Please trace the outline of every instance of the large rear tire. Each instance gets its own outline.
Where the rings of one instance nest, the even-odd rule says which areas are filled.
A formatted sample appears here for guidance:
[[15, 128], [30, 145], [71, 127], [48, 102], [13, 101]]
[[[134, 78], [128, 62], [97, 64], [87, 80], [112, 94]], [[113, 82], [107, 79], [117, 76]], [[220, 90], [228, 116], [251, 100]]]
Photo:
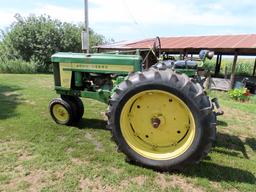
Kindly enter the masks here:
[[159, 70], [151, 69], [142, 73], [135, 73], [128, 77], [128, 79], [121, 83], [115, 93], [110, 100], [109, 107], [107, 114], [108, 118], [108, 125], [112, 132], [114, 141], [117, 143], [118, 149], [124, 153], [130, 160], [137, 164], [159, 170], [163, 170], [180, 169], [189, 164], [197, 162], [207, 155], [214, 142], [216, 135], [216, 119], [212, 109], [212, 105], [209, 99], [204, 93], [200, 85], [194, 83], [185, 75], [181, 75], [176, 73], [171, 70]]

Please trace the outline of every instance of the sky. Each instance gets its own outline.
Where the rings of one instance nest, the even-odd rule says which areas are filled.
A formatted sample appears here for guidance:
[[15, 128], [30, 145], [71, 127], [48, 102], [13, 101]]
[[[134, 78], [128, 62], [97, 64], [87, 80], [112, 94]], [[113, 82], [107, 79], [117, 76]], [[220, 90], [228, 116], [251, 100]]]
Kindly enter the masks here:
[[[89, 0], [89, 24], [92, 29], [109, 39], [112, 38], [116, 41], [129, 40], [137, 40], [147, 38], [152, 38], [158, 36], [164, 37], [171, 36], [212, 35], [229, 34], [251, 34], [256, 33], [256, 5], [255, 0], [176, 0]], [[84, 0], [1, 0], [0, 13], [0, 28], [4, 29], [15, 21], [14, 14], [18, 13], [23, 16], [27, 16], [31, 14], [39, 15], [44, 14], [49, 15], [53, 18], [68, 22], [79, 23], [84, 21]]]

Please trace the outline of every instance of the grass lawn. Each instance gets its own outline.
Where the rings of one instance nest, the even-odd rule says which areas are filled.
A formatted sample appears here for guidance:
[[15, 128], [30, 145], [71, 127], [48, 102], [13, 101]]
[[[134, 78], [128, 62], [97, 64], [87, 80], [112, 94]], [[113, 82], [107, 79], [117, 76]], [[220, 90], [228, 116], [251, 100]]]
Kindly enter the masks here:
[[0, 74], [0, 191], [131, 191], [239, 191], [256, 191], [256, 104], [255, 98], [249, 103], [240, 103], [229, 100], [226, 94], [213, 92], [212, 96], [218, 94], [226, 114], [218, 119], [218, 133], [216, 146], [205, 160], [179, 173], [161, 173], [126, 163], [123, 154], [117, 153], [115, 144], [110, 140], [111, 134], [105, 128], [104, 112], [107, 106], [94, 100], [84, 99], [85, 108], [86, 112], [81, 123], [76, 127], [57, 126], [52, 120], [48, 111], [48, 105], [51, 99], [57, 96], [53, 90], [53, 77], [49, 75], [7, 75]]

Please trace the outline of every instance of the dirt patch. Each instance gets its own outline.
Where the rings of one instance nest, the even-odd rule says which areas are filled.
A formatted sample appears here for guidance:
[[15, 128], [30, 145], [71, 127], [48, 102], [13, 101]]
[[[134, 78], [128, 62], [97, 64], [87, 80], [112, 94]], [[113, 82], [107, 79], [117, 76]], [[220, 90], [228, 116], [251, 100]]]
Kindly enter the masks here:
[[133, 178], [132, 177], [132, 182], [140, 186], [143, 186], [147, 178], [144, 176], [138, 176]]
[[77, 165], [87, 165], [91, 162], [84, 160], [82, 160], [78, 158], [73, 158], [71, 159], [72, 163], [73, 163]]
[[100, 151], [104, 151], [103, 148], [102, 144], [100, 143], [102, 142], [100, 142], [93, 137], [92, 134], [88, 133], [86, 133], [85, 136], [85, 138], [89, 140], [94, 146], [95, 144], [95, 150]]
[[14, 171], [18, 173], [22, 173], [26, 171], [25, 170], [23, 166], [21, 165], [19, 165], [15, 167], [14, 170]]
[[119, 188], [121, 189], [118, 191], [123, 191], [123, 189], [126, 189], [129, 185], [129, 181], [128, 180], [125, 180], [121, 181]]
[[64, 150], [68, 153], [73, 153], [71, 152], [75, 151], [75, 149], [70, 147]]
[[56, 180], [60, 181], [58, 180], [63, 180], [65, 176], [65, 175], [68, 171], [70, 168], [70, 166], [65, 166], [67, 167], [60, 168], [60, 169], [55, 171], [54, 173], [53, 171], [52, 177], [53, 175], [53, 179], [52, 180], [56, 181]]
[[21, 175], [9, 181], [8, 184], [5, 185], [3, 189], [7, 189], [11, 190], [16, 191], [18, 190], [18, 186], [22, 183], [27, 183], [28, 185], [28, 189], [26, 189], [27, 191], [34, 192], [40, 191], [43, 188], [45, 180], [46, 175], [48, 175], [49, 174], [45, 171], [41, 170], [35, 170], [30, 172], [29, 172], [25, 174], [21, 174]]
[[162, 190], [164, 190], [171, 187], [175, 188], [176, 187], [180, 189], [185, 192], [204, 192], [204, 190], [196, 186], [180, 176], [176, 175], [171, 176], [170, 179], [171, 180], [166, 180], [166, 179], [163, 174], [158, 174], [158, 175], [155, 180], [155, 181], [159, 186]]
[[116, 174], [120, 174], [124, 171], [122, 169], [114, 168], [116, 167], [112, 167], [108, 170], [112, 173]]
[[238, 192], [240, 191], [234, 188], [232, 188], [225, 190], [221, 187], [220, 183], [215, 182], [211, 181], [210, 183], [212, 187], [218, 191], [219, 191], [223, 192], [221, 191], [226, 192]]
[[36, 158], [35, 157], [31, 151], [31, 148], [28, 143], [17, 141], [6, 141], [0, 144], [0, 155], [10, 155], [12, 154], [16, 156], [17, 157], [17, 161], [23, 161], [30, 160], [34, 158]]
[[26, 161], [31, 160], [36, 157], [32, 155], [34, 154], [27, 152], [29, 151], [23, 150], [20, 152], [19, 151], [19, 155], [18, 160], [21, 161]]
[[92, 180], [88, 178], [81, 178], [80, 180], [79, 189], [82, 191], [89, 191], [87, 190], [94, 192], [103, 192], [101, 191], [108, 192], [112, 192], [114, 191], [110, 186], [106, 185], [103, 184], [100, 178], [95, 178], [97, 179]]

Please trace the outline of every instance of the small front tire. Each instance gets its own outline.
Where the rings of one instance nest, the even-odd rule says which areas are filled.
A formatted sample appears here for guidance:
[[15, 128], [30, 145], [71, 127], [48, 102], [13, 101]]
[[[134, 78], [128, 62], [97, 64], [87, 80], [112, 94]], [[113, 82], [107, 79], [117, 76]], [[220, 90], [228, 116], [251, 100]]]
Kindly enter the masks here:
[[60, 98], [56, 98], [51, 101], [49, 105], [49, 110], [52, 118], [57, 124], [66, 125], [70, 125], [73, 123], [76, 116], [76, 115], [73, 108], [72, 103], [69, 102]]
[[65, 95], [61, 95], [61, 98], [66, 101], [70, 103], [72, 103], [72, 105], [75, 111], [76, 115], [74, 118], [75, 123], [76, 122], [79, 122], [82, 118], [84, 114], [84, 106], [82, 100], [78, 97]]

